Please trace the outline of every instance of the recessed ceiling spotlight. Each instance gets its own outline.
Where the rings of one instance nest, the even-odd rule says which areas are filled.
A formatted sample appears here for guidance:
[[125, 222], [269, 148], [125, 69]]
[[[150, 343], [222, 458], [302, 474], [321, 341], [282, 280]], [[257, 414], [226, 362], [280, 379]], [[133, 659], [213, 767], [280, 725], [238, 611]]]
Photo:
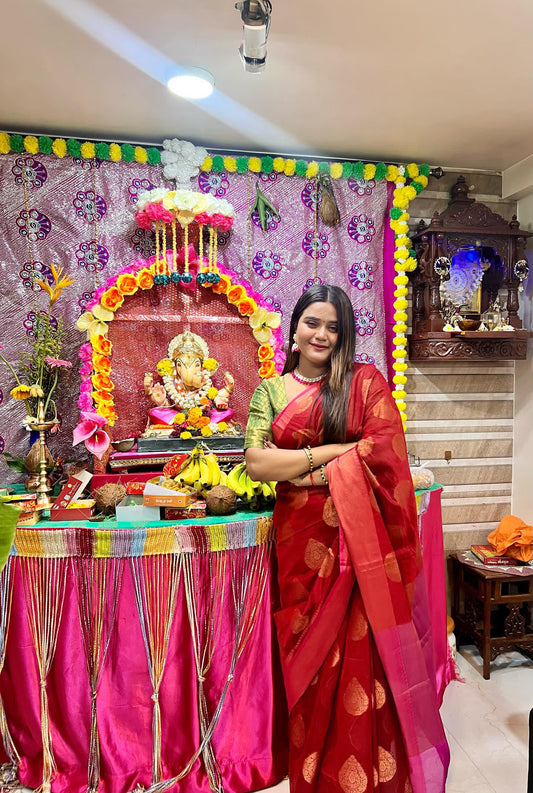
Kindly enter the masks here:
[[170, 91], [177, 95], [187, 99], [201, 99], [206, 98], [213, 92], [214, 86], [214, 78], [208, 71], [200, 68], [190, 67], [187, 72], [173, 77], [168, 80], [167, 85]]

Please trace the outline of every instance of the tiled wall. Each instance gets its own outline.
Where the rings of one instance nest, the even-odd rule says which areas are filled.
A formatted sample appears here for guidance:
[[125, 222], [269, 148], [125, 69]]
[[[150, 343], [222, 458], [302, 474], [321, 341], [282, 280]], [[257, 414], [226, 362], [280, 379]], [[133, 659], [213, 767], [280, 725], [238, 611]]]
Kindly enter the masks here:
[[[407, 445], [409, 450], [426, 462], [444, 488], [442, 497], [444, 542], [446, 552], [467, 548], [473, 543], [485, 543], [488, 534], [505, 514], [510, 514], [513, 452], [514, 382], [515, 365], [513, 361], [481, 362], [443, 361], [429, 362], [409, 362], [407, 390]], [[427, 189], [410, 207], [410, 225], [414, 228], [421, 218], [428, 222], [435, 211], [441, 212], [448, 204], [450, 187], [456, 180], [458, 173], [448, 173], [441, 181], [431, 179]], [[479, 173], [464, 173], [468, 184], [476, 188], [469, 194], [509, 220], [516, 211], [516, 201], [501, 201], [501, 176]], [[448, 463], [445, 458], [446, 451], [452, 455]]]

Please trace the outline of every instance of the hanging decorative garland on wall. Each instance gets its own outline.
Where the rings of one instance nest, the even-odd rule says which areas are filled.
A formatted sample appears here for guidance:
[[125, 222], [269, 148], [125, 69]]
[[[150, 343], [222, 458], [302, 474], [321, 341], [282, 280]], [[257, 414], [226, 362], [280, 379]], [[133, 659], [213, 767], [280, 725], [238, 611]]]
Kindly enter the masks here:
[[[406, 166], [383, 163], [343, 162], [330, 162], [267, 156], [232, 156], [215, 155], [206, 157], [200, 168], [205, 172], [219, 173], [225, 170], [231, 173], [266, 174], [274, 173], [313, 179], [322, 174], [336, 180], [348, 178], [381, 181], [385, 180], [395, 183], [393, 206], [390, 213], [390, 226], [395, 235], [394, 321], [393, 354], [394, 385], [393, 396], [399, 409], [404, 427], [406, 423], [406, 407], [405, 398], [407, 342], [407, 273], [413, 271], [417, 265], [415, 253], [410, 244], [408, 222], [409, 218], [408, 209], [410, 202], [427, 187], [430, 170], [428, 165], [411, 163]], [[161, 164], [161, 150], [157, 148], [147, 148], [130, 144], [83, 141], [45, 136], [22, 135], [0, 132], [0, 153], [52, 154], [60, 158], [68, 156], [89, 160], [94, 159], [115, 162], [134, 162], [154, 166]], [[160, 273], [153, 273], [157, 278]]]

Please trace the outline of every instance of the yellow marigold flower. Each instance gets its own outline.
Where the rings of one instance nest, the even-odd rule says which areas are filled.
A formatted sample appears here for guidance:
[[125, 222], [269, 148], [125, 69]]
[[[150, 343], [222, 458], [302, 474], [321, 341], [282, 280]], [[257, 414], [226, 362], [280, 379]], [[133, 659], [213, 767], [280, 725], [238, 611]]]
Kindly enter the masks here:
[[394, 384], [399, 385], [404, 385], [407, 381], [407, 377], [404, 375], [394, 375], [392, 379]]
[[236, 158], [230, 156], [226, 156], [223, 160], [225, 170], [229, 172], [236, 172], [237, 168]]
[[369, 180], [374, 178], [376, 170], [376, 168], [375, 164], [367, 163], [364, 167], [363, 173], [363, 177], [365, 180]]
[[296, 166], [296, 161], [293, 159], [287, 159], [285, 162], [284, 168], [284, 172], [286, 176], [293, 176], [295, 172]]
[[122, 159], [122, 154], [120, 146], [115, 143], [111, 143], [109, 149], [109, 155], [111, 160], [117, 162]]
[[393, 318], [395, 322], [406, 322], [407, 320], [407, 314], [403, 311], [396, 310], [394, 314], [393, 313]]
[[173, 423], [177, 424], [181, 424], [185, 422], [186, 418], [184, 413], [177, 413], [173, 419]]
[[403, 298], [400, 298], [394, 302], [394, 306], [395, 310], [401, 311], [406, 309], [408, 304], [407, 305], [407, 300]]
[[198, 407], [194, 407], [189, 410], [187, 417], [189, 421], [193, 421], [196, 419], [200, 418], [202, 415], [202, 409]]
[[202, 427], [200, 431], [202, 436], [207, 437], [214, 435], [209, 425], [207, 425]]
[[408, 234], [409, 230], [409, 228], [408, 224], [404, 221], [398, 221], [396, 224], [395, 230], [398, 235]]
[[396, 371], [405, 371], [408, 367], [406, 363], [404, 362], [398, 361], [394, 361], [392, 365], [392, 368]]
[[395, 289], [393, 294], [395, 298], [402, 298], [407, 296], [408, 292], [408, 291], [407, 287], [400, 287], [396, 289]]
[[258, 157], [250, 157], [248, 163], [248, 169], [251, 171], [256, 173], [260, 172], [261, 168], [261, 159]]
[[340, 163], [332, 163], [330, 166], [330, 174], [332, 178], [337, 179], [341, 178], [342, 176], [343, 171], [342, 164]]
[[319, 167], [317, 162], [316, 161], [312, 161], [308, 164], [307, 168], [306, 175], [307, 178], [311, 178], [315, 177], [318, 173]]
[[403, 264], [403, 268], [405, 272], [410, 272], [414, 271], [417, 267], [417, 261], [413, 257], [409, 257]]
[[158, 372], [161, 376], [165, 375], [173, 375], [173, 362], [169, 359], [163, 359], [158, 362], [156, 367]]
[[400, 400], [399, 399], [396, 403], [397, 407], [401, 414], [406, 410], [406, 404], [404, 401]]
[[409, 177], [413, 179], [419, 175], [419, 170], [418, 165], [414, 163], [411, 163], [406, 166], [406, 170]]
[[273, 161], [273, 168], [275, 172], [279, 173], [283, 172], [284, 168], [284, 161], [282, 157], [276, 157]]
[[10, 391], [10, 395], [17, 400], [23, 400], [28, 399], [31, 395], [31, 390], [29, 386], [24, 384], [21, 384], [16, 386]]
[[187, 431], [185, 431], [180, 433], [180, 438], [185, 439], [190, 439], [192, 436], [191, 432]]
[[397, 275], [394, 279], [394, 284], [398, 286], [403, 286], [407, 284], [408, 282], [408, 277], [405, 275]]
[[224, 432], [228, 429], [228, 425], [226, 422], [222, 421], [217, 424], [217, 428], [218, 432]]
[[410, 201], [417, 197], [417, 193], [415, 189], [411, 184], [403, 188], [404, 193]]
[[396, 260], [400, 260], [408, 258], [407, 257], [407, 249], [405, 248], [400, 248], [396, 250], [395, 250], [393, 254], [393, 255]]
[[42, 388], [39, 384], [35, 384], [30, 386], [30, 397], [43, 397], [44, 393]]
[[95, 157], [95, 147], [93, 143], [89, 142], [85, 142], [81, 144], [80, 151], [81, 157], [85, 159], [91, 159]]
[[393, 165], [389, 165], [387, 168], [386, 180], [396, 182], [399, 176], [399, 171], [397, 166]]
[[398, 335], [393, 338], [392, 342], [395, 347], [398, 347], [405, 346], [406, 341], [406, 337], [403, 335]]
[[52, 147], [53, 152], [58, 158], [62, 158], [67, 154], [67, 149], [66, 140], [58, 138], [54, 140]]
[[405, 358], [407, 353], [405, 349], [396, 349], [392, 351], [392, 356], [396, 359], [401, 359]]
[[24, 139], [24, 146], [26, 151], [31, 154], [37, 154], [39, 150], [39, 146], [37, 138], [34, 136], [26, 136]]
[[404, 209], [408, 207], [409, 203], [409, 199], [405, 197], [401, 197], [403, 198], [394, 198], [393, 202], [393, 206], [396, 208]]
[[146, 149], [137, 145], [134, 149], [134, 158], [136, 162], [141, 163], [146, 163], [148, 159], [148, 155]]
[[208, 398], [210, 399], [214, 399], [218, 393], [218, 390], [214, 387], [210, 387], [207, 393]]
[[0, 154], [7, 154], [11, 151], [10, 142], [10, 136], [4, 132], [0, 132]]
[[395, 323], [393, 326], [393, 331], [396, 333], [405, 333], [407, 330], [407, 326], [405, 323], [401, 322], [399, 323]]
[[428, 181], [428, 179], [426, 175], [421, 174], [417, 176], [417, 178], [413, 181], [415, 181], [421, 184], [424, 188], [427, 187]]
[[201, 170], [206, 172], [210, 172], [212, 168], [212, 157], [208, 156], [207, 156], [201, 166]]
[[203, 368], [204, 368], [211, 372], [215, 371], [218, 367], [218, 363], [215, 359], [211, 358], [207, 358], [209, 359], [204, 359], [203, 364]]

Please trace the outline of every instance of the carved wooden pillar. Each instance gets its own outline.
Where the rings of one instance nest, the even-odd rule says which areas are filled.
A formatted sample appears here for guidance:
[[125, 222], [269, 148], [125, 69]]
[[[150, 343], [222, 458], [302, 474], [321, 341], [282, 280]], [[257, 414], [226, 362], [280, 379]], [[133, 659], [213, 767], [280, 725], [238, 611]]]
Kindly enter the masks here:
[[[514, 274], [514, 266], [519, 257], [519, 238], [515, 237], [510, 240], [508, 248], [509, 253], [507, 265], [507, 302], [506, 306], [508, 314], [508, 322], [512, 327], [521, 328], [522, 324], [518, 314], [519, 305], [518, 292], [519, 281]], [[511, 229], [516, 230], [520, 227], [515, 215], [509, 224]]]

